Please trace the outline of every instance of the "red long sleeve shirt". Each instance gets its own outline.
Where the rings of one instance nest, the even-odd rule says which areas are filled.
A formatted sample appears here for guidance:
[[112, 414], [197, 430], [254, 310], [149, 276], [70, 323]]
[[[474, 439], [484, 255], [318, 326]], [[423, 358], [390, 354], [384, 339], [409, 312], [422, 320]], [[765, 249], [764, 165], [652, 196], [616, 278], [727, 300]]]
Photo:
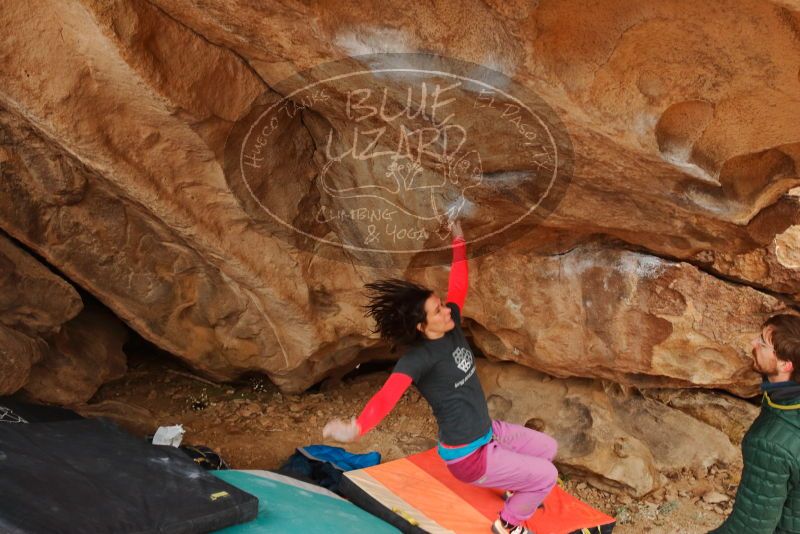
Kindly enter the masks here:
[[[380, 390], [368, 402], [357, 419], [360, 435], [364, 434], [376, 426], [394, 407], [411, 384], [413, 379], [405, 374], [396, 372], [391, 374]], [[448, 291], [446, 302], [452, 302], [458, 305], [459, 309], [463, 309], [468, 287], [468, 264], [466, 256], [466, 244], [463, 236], [455, 236], [452, 245], [453, 254], [448, 285]]]

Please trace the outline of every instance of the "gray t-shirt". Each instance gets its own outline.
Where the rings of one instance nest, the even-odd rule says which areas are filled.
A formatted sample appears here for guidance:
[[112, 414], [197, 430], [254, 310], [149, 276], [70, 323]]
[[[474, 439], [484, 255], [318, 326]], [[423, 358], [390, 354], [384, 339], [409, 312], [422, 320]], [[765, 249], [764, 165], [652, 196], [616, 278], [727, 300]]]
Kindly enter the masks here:
[[473, 354], [461, 328], [461, 315], [458, 306], [452, 302], [447, 304], [452, 310], [452, 318], [456, 326], [442, 337], [435, 340], [424, 340], [413, 346], [402, 356], [393, 370], [411, 377], [413, 382], [431, 406], [439, 426], [439, 440], [446, 445], [461, 445], [469, 443], [485, 435], [492, 428], [485, 396], [478, 378]]

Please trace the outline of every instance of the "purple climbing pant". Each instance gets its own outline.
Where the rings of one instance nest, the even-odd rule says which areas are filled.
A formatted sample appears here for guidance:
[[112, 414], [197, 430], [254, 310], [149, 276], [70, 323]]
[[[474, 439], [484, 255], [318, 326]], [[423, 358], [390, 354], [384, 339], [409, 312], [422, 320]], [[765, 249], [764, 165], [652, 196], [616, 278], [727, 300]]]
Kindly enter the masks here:
[[485, 445], [486, 463], [486, 472], [470, 484], [482, 487], [487, 487], [514, 491], [513, 495], [507, 500], [500, 514], [501, 518], [514, 525], [520, 525], [532, 515], [557, 482], [558, 473], [552, 461], [557, 451], [557, 441], [546, 434], [515, 424], [494, 420], [492, 426], [494, 439]]

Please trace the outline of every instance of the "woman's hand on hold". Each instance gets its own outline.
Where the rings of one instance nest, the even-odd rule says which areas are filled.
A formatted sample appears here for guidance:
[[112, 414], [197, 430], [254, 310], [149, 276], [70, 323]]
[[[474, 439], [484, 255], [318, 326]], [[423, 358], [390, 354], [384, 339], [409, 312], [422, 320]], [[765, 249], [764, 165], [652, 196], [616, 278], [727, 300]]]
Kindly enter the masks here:
[[454, 238], [459, 237], [464, 238], [464, 234], [459, 220], [454, 220], [450, 222], [451, 230]]
[[353, 418], [349, 421], [344, 421], [340, 419], [334, 419], [327, 423], [323, 429], [323, 438], [332, 438], [333, 440], [346, 443], [354, 441], [359, 435], [359, 428], [355, 418]]

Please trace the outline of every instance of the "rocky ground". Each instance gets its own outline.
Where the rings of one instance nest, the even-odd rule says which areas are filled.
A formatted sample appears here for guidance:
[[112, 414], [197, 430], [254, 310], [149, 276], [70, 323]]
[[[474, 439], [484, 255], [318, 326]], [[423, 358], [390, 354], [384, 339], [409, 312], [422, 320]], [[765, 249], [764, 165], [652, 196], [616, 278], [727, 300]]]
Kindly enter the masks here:
[[[135, 355], [130, 358], [129, 372], [122, 378], [103, 386], [91, 402], [93, 414], [111, 416], [135, 432], [143, 435], [162, 425], [182, 424], [186, 430], [184, 443], [205, 445], [219, 452], [232, 468], [276, 469], [300, 445], [322, 443], [321, 428], [331, 417], [356, 415], [363, 404], [387, 377], [387, 371], [375, 371], [347, 377], [339, 383], [328, 383], [301, 395], [283, 395], [271, 383], [261, 378], [253, 378], [232, 384], [215, 384], [196, 376], [173, 360], [158, 357]], [[739, 474], [713, 467], [706, 473], [685, 472], [673, 474], [665, 487], [641, 499], [613, 494], [591, 487], [580, 476], [565, 474], [563, 478], [568, 491], [618, 519], [617, 533], [696, 533], [705, 532], [720, 523], [730, 509]], [[372, 432], [347, 448], [353, 452], [380, 451], [385, 461], [422, 451], [434, 445], [436, 426], [428, 405], [415, 390], [411, 390], [401, 400], [393, 412]]]

